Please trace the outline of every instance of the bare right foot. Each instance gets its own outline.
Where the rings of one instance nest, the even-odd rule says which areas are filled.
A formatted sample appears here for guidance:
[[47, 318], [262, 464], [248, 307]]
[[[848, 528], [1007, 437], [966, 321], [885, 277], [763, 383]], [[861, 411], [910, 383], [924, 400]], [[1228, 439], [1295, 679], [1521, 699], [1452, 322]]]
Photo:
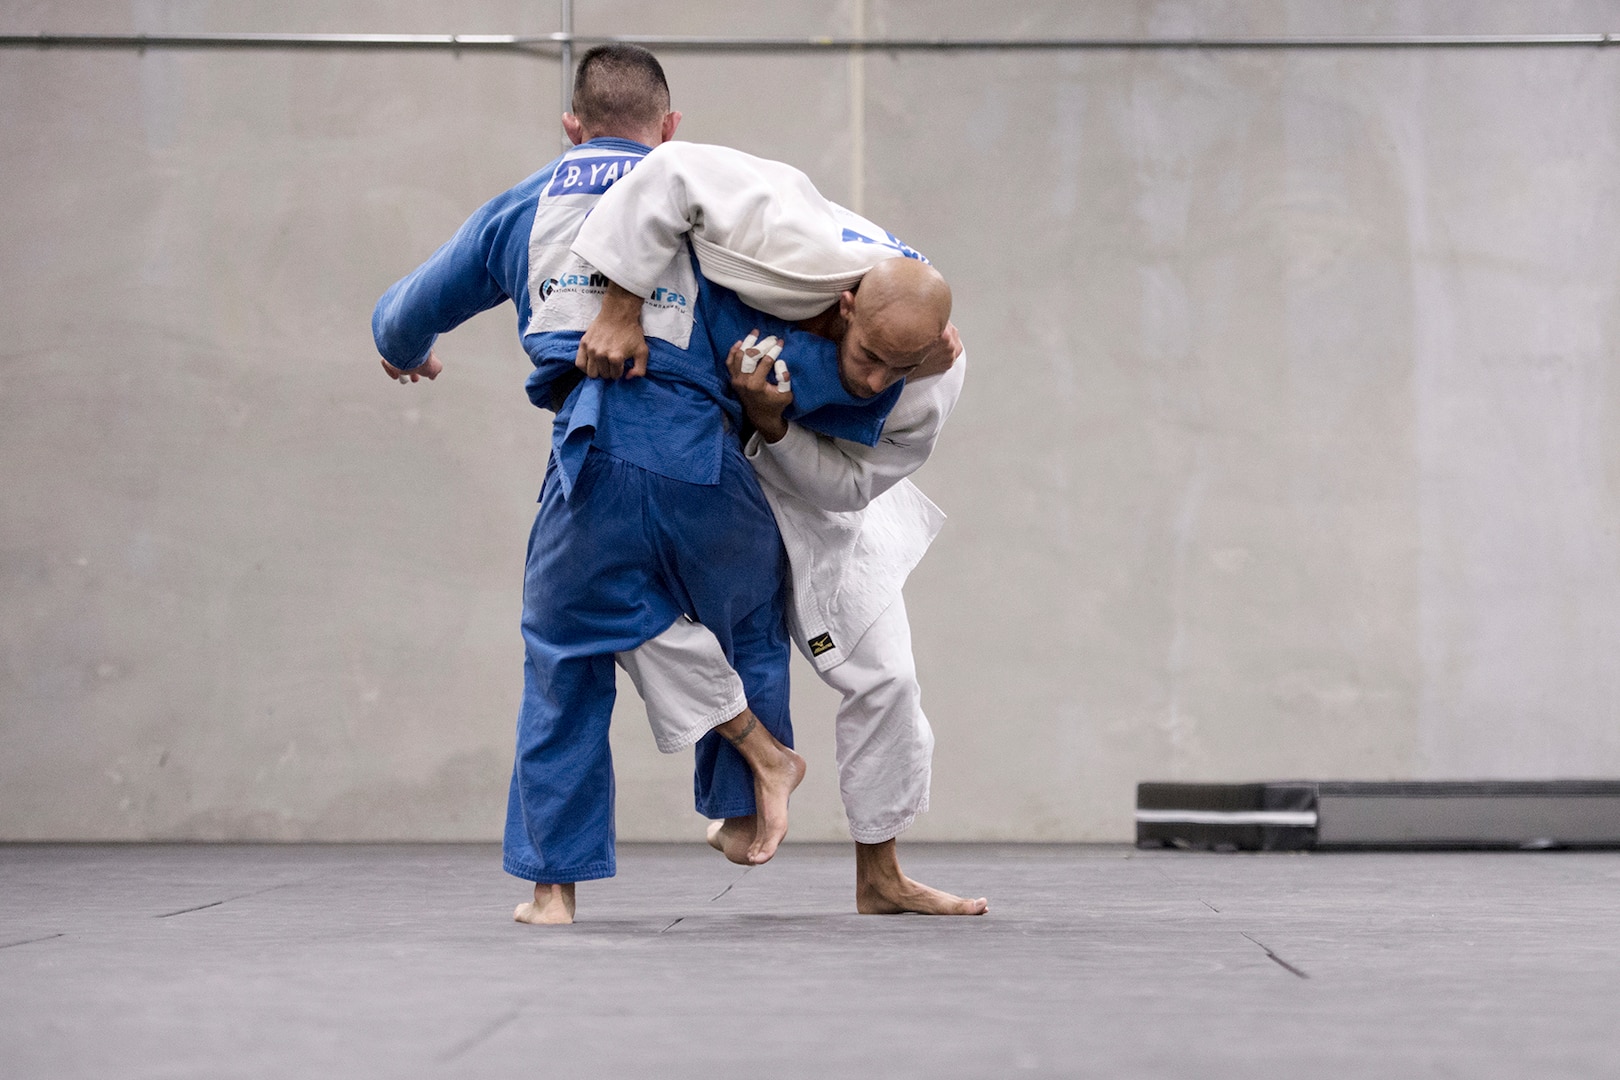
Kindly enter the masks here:
[[900, 870], [895, 849], [895, 841], [891, 840], [875, 845], [857, 844], [857, 872], [856, 905], [860, 914], [886, 914], [915, 913], [931, 915], [982, 915], [989, 909], [986, 898], [966, 899], [921, 884], [909, 878]]
[[536, 883], [534, 889], [534, 901], [519, 904], [514, 911], [514, 921], [536, 925], [566, 925], [574, 922], [575, 906], [575, 887], [574, 883], [554, 884]]
[[806, 766], [802, 757], [776, 739], [749, 709], [742, 713], [716, 728], [743, 756], [753, 772], [756, 806], [755, 836], [746, 853], [746, 862], [751, 865], [763, 864], [771, 859], [788, 831], [788, 799], [805, 776]]
[[721, 852], [729, 861], [741, 865], [751, 865], [747, 856], [756, 834], [756, 815], [709, 822], [707, 833], [707, 840], [710, 846]]

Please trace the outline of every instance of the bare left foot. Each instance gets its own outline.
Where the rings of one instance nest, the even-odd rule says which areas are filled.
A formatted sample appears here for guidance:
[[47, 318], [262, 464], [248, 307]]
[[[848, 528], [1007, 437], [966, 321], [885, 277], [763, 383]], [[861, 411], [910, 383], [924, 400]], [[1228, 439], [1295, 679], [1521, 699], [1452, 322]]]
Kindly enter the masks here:
[[534, 890], [534, 901], [519, 904], [514, 911], [514, 921], [536, 925], [566, 925], [574, 922], [575, 906], [575, 887], [574, 883], [556, 884], [546, 884], [536, 883]]
[[728, 818], [721, 821], [710, 821], [707, 830], [707, 840], [710, 846], [721, 852], [729, 861], [741, 865], [753, 865], [748, 858], [748, 850], [754, 841], [756, 830], [756, 815], [749, 815], [744, 817]]
[[986, 898], [966, 899], [914, 882], [900, 870], [895, 849], [895, 840], [874, 845], [856, 844], [857, 868], [856, 905], [860, 914], [886, 914], [915, 913], [931, 915], [982, 915], [988, 911]]
[[754, 838], [747, 849], [746, 862], [752, 865], [763, 864], [771, 859], [788, 832], [788, 809], [790, 796], [804, 778], [806, 766], [802, 757], [782, 743], [760, 723], [751, 710], [747, 710], [715, 728], [741, 755], [752, 770], [756, 807]]

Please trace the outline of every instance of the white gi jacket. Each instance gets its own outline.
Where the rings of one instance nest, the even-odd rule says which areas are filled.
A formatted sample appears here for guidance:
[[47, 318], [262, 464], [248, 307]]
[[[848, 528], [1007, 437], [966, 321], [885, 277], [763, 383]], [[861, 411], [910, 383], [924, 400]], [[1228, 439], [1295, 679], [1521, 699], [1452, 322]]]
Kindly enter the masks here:
[[[805, 319], [822, 312], [881, 259], [919, 255], [885, 230], [822, 197], [804, 174], [793, 167], [719, 146], [671, 141], [656, 148], [602, 196], [571, 245], [574, 253], [629, 291], [648, 298], [671, 261], [685, 258], [682, 239], [689, 238], [706, 278], [736, 291], [748, 304], [784, 319]], [[818, 670], [833, 668], [891, 603], [943, 524], [944, 514], [907, 477], [926, 461], [962, 390], [965, 354], [945, 375], [906, 384], [875, 448], [829, 438], [791, 424], [785, 437], [773, 445], [756, 435], [746, 448], [779, 524], [792, 569], [794, 633]]]

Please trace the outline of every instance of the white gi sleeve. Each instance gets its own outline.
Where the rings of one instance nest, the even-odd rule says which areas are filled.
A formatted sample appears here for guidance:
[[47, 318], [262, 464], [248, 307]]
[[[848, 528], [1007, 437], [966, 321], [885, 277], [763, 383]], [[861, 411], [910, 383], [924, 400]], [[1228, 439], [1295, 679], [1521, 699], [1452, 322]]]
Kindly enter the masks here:
[[885, 424], [878, 445], [870, 447], [821, 435], [790, 422], [785, 436], [774, 444], [755, 434], [745, 453], [762, 479], [828, 512], [862, 511], [874, 499], [917, 470], [929, 457], [945, 422], [959, 397], [965, 376], [966, 352], [944, 375], [907, 385]]
[[656, 147], [606, 190], [573, 240], [571, 251], [624, 288], [645, 298], [652, 294], [656, 275], [680, 254], [682, 240], [689, 237], [706, 277], [737, 292], [748, 305], [787, 320], [806, 319], [825, 309], [878, 262], [911, 251], [870, 221], [823, 198], [805, 174], [787, 165], [725, 147], [671, 141]]
[[686, 234], [702, 221], [702, 209], [694, 204], [686, 181], [691, 172], [680, 155], [653, 160], [651, 153], [605, 191], [575, 237], [570, 250], [626, 290], [645, 299], [651, 296], [661, 273], [681, 251]]

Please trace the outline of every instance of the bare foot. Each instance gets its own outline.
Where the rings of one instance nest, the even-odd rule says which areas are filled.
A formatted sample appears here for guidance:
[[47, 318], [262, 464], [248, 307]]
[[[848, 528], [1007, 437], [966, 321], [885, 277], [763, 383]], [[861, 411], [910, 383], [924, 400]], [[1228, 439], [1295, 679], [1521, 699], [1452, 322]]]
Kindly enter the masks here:
[[779, 754], [779, 763], [773, 768], [762, 770], [756, 766], [754, 781], [757, 808], [755, 838], [746, 855], [750, 863], [757, 865], [770, 861], [787, 834], [789, 823], [788, 813], [789, 797], [805, 777], [806, 765], [802, 757], [771, 738]]
[[874, 845], [856, 844], [857, 873], [856, 898], [857, 911], [862, 914], [882, 914], [915, 913], [931, 915], [981, 915], [988, 911], [986, 898], [966, 899], [914, 882], [900, 870], [895, 849], [895, 840]]
[[721, 852], [731, 862], [742, 865], [750, 865], [747, 855], [756, 835], [756, 815], [750, 815], [745, 817], [729, 818], [722, 821], [710, 821], [707, 831], [707, 840], [710, 846]]
[[574, 922], [575, 906], [575, 887], [574, 883], [554, 884], [535, 883], [534, 900], [518, 905], [514, 911], [514, 921], [536, 925], [565, 925]]
[[762, 725], [751, 710], [742, 713], [716, 728], [743, 756], [753, 772], [756, 806], [755, 836], [746, 853], [747, 864], [761, 865], [772, 858], [788, 830], [788, 799], [805, 776], [806, 766], [802, 757], [781, 743]]

